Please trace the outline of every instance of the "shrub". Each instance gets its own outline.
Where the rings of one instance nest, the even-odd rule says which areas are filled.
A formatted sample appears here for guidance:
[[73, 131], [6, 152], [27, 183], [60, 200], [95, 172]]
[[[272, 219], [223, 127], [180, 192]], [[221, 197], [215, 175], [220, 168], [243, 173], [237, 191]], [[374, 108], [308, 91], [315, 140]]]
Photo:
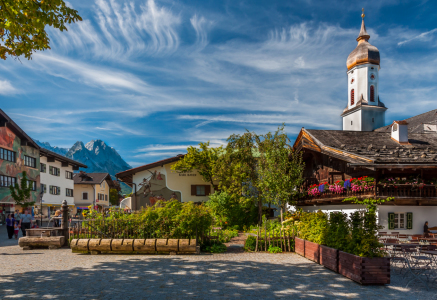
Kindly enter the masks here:
[[350, 229], [347, 214], [340, 212], [331, 212], [330, 215], [326, 231], [326, 246], [340, 250], [345, 251], [350, 243], [349, 231]]
[[325, 244], [325, 240], [327, 223], [328, 219], [326, 214], [325, 214], [319, 210], [319, 211], [315, 213], [303, 212], [301, 214], [299, 223], [297, 224], [298, 236], [303, 239], [316, 243], [321, 244]]
[[213, 253], [223, 253], [227, 251], [227, 247], [223, 243], [205, 242], [201, 244], [201, 250], [202, 252]]
[[256, 223], [257, 217], [257, 206], [255, 206], [254, 202], [248, 198], [241, 197], [239, 198], [231, 195], [225, 192], [217, 192], [210, 196], [208, 201], [206, 202], [206, 206], [209, 207], [215, 219], [216, 225], [217, 225], [223, 228], [243, 229], [244, 226], [249, 226]]
[[279, 247], [274, 246], [270, 246], [268, 249], [268, 252], [271, 253], [282, 253], [282, 249]]
[[251, 235], [249, 235], [246, 240], [244, 248], [245, 251], [255, 251], [256, 245], [256, 237]]

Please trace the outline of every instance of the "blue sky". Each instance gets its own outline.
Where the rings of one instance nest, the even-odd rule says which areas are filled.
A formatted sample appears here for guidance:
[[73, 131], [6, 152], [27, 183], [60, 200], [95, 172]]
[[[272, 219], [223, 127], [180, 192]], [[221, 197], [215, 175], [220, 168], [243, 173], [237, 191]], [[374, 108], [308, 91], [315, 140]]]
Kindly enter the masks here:
[[36, 53], [31, 61], [10, 59], [0, 62], [0, 107], [7, 113], [33, 138], [62, 147], [69, 147], [79, 140], [86, 142], [99, 138], [117, 149], [124, 159], [134, 167], [185, 152], [187, 146], [210, 140], [213, 145], [221, 145], [231, 133], [243, 133], [246, 128], [261, 134], [275, 130], [284, 121], [290, 137], [293, 141], [301, 127], [310, 128], [341, 129], [341, 113], [347, 102], [346, 57], [356, 46], [361, 20], [361, 7], [365, 6], [366, 26], [371, 38], [369, 42], [377, 47], [381, 53], [380, 98], [388, 108], [386, 121], [404, 118], [436, 108], [437, 74], [437, 1], [380, 0], [376, 1], [257, 1], [253, 0], [241, 1], [162, 1], [158, 0], [126, 1], [99, 0], [70, 2], [83, 18], [83, 22], [69, 26], [69, 31], [63, 33], [49, 30], [52, 50]]

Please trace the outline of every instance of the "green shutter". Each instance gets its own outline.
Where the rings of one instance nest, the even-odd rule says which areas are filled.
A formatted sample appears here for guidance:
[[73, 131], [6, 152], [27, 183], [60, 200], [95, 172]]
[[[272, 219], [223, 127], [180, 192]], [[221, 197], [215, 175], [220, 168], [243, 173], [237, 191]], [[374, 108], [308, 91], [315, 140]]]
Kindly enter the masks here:
[[395, 214], [393, 212], [389, 212], [391, 213], [388, 213], [388, 228], [389, 230], [393, 230], [395, 227], [395, 223], [394, 225], [395, 219]]
[[406, 214], [407, 218], [406, 229], [413, 229], [413, 213], [411, 212], [407, 212]]
[[53, 186], [50, 185], [49, 188], [50, 194], [53, 194]]

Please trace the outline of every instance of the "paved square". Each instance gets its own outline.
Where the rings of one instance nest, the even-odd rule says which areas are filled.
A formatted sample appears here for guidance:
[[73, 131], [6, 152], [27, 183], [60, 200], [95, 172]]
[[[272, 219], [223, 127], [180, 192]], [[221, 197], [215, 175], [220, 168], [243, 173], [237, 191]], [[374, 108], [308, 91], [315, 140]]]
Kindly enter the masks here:
[[253, 299], [293, 298], [321, 299], [437, 299], [437, 289], [435, 285], [429, 292], [425, 291], [423, 286], [415, 284], [409, 289], [402, 288], [407, 284], [398, 276], [392, 278], [392, 284], [388, 286], [362, 286], [317, 264], [295, 254], [233, 253], [209, 255], [176, 256], [134, 255], [89, 255], [73, 254], [70, 249], [22, 251], [18, 246], [9, 246], [15, 241], [4, 241], [5, 235], [0, 235], [3, 239], [0, 243], [0, 299], [159, 299], [176, 299], [187, 298], [210, 299], [232, 298]]

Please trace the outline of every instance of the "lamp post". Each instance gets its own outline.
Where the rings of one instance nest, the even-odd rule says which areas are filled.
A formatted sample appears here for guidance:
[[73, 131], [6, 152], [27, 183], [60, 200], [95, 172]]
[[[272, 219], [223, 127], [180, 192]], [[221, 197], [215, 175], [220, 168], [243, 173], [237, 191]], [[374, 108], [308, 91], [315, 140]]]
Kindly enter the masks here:
[[43, 188], [42, 191], [40, 193], [40, 222], [41, 222], [40, 226], [43, 227], [42, 224], [43, 226], [42, 219], [43, 221], [42, 214], [42, 200], [44, 192]]

